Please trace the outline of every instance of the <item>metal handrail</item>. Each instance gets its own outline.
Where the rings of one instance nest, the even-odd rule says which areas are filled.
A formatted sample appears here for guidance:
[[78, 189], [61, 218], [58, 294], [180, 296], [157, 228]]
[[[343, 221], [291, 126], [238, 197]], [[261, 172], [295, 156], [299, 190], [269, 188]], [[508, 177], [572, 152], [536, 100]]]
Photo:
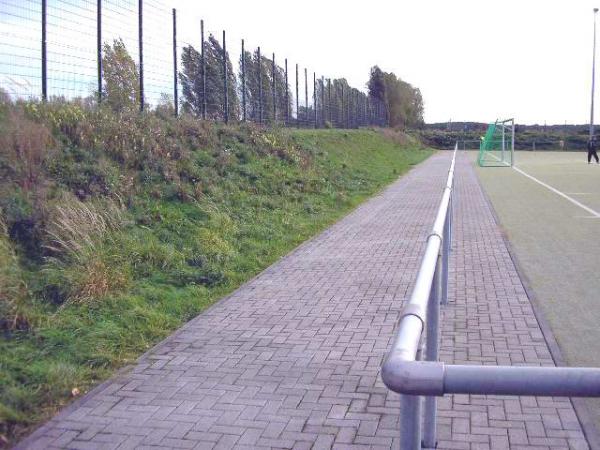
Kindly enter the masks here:
[[[438, 361], [440, 303], [447, 303], [448, 269], [448, 258], [452, 236], [452, 202], [454, 182], [454, 170], [458, 146], [458, 142], [455, 147], [440, 205], [437, 212], [432, 232], [428, 236], [425, 251], [410, 299], [403, 309], [398, 325], [395, 339], [382, 367], [382, 378], [388, 389], [401, 394], [400, 449], [436, 448], [436, 396], [453, 393], [474, 394], [585, 397], [600, 397], [600, 368], [590, 368], [462, 365], [451, 365]], [[421, 431], [421, 396], [426, 396], [423, 426]], [[422, 360], [423, 335], [426, 331], [425, 361]]]

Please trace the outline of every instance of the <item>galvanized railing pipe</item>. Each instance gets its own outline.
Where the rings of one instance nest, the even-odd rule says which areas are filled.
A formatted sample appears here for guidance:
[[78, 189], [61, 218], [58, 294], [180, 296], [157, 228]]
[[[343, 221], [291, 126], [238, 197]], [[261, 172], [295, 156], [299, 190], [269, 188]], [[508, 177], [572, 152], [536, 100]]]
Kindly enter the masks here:
[[[443, 194], [432, 232], [428, 237], [425, 251], [410, 299], [404, 308], [399, 322], [395, 339], [382, 367], [382, 379], [388, 388], [401, 394], [400, 445], [403, 450], [435, 447], [436, 396], [452, 393], [543, 396], [600, 397], [600, 368], [537, 367], [515, 366], [448, 365], [438, 361], [439, 303], [447, 302], [448, 268], [448, 257], [452, 235], [452, 195], [457, 144], [456, 145]], [[420, 354], [424, 329], [427, 331], [426, 361], [421, 361]], [[421, 396], [428, 396], [425, 401], [424, 430], [421, 434]]]

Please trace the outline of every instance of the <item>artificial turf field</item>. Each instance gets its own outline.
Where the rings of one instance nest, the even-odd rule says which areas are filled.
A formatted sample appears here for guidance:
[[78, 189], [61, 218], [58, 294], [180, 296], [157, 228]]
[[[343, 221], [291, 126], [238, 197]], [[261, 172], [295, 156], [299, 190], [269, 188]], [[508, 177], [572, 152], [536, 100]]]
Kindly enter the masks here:
[[[549, 325], [566, 364], [572, 366], [600, 366], [600, 165], [587, 163], [586, 154], [581, 152], [545, 152], [517, 151], [515, 156], [516, 170], [508, 167], [477, 167], [477, 173], [496, 213], [501, 226], [508, 240], [532, 299]], [[593, 420], [600, 429], [600, 399], [587, 401]], [[472, 152], [474, 164], [478, 153]]]

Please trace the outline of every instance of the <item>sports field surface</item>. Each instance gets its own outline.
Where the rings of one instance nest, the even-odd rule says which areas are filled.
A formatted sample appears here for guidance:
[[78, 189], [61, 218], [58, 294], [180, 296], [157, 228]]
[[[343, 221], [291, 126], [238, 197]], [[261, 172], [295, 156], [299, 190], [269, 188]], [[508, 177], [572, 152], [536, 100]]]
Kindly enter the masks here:
[[[557, 342], [565, 364], [573, 366], [600, 366], [600, 165], [587, 163], [586, 154], [579, 152], [516, 152], [516, 167], [478, 168], [477, 173], [498, 217], [501, 226], [510, 244], [534, 302], [548, 323]], [[600, 401], [587, 401], [593, 421], [600, 426]]]

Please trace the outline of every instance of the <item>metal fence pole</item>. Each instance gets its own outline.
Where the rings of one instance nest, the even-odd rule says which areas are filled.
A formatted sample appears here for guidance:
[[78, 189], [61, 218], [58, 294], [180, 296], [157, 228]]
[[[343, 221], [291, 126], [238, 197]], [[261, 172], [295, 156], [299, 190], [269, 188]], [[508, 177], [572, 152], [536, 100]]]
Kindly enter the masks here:
[[286, 111], [285, 116], [285, 125], [287, 126], [289, 123], [289, 91], [288, 69], [288, 61], [286, 57], [285, 60], [285, 100], [286, 108], [285, 106]]
[[299, 67], [297, 63], [296, 66], [296, 115], [296, 126], [299, 127], [299, 122], [300, 118], [299, 115]]
[[305, 81], [305, 116], [306, 126], [308, 127], [309, 120], [308, 111], [308, 93], [307, 74], [307, 68], [304, 69]]
[[47, 0], [42, 0], [42, 23], [41, 50], [41, 61], [42, 95], [42, 99], [45, 103], [47, 100]]
[[224, 29], [222, 34], [223, 44], [222, 48], [223, 54], [222, 56], [223, 60], [223, 82], [224, 114], [224, 122], [227, 124], [229, 120], [229, 112], [228, 89], [228, 68], [227, 63], [226, 40], [226, 33]]
[[[409, 395], [402, 394], [400, 397], [400, 449], [405, 450], [407, 449], [416, 450], [421, 448], [421, 412], [422, 400], [421, 396]], [[419, 349], [416, 356], [416, 360], [421, 360], [421, 349]]]
[[340, 111], [341, 113], [340, 128], [344, 128], [344, 86], [345, 85], [341, 84], [341, 106]]
[[277, 119], [276, 95], [276, 70], [275, 57], [275, 53], [273, 53], [272, 56], [272, 91], [273, 113], [273, 123], [275, 123]]
[[177, 40], [176, 17], [176, 9], [174, 8], [172, 9], [173, 25], [173, 71], [174, 105], [174, 113], [177, 117], [179, 112], [178, 97], [178, 88], [177, 65]]
[[324, 127], [325, 125], [325, 87], [324, 76], [322, 76], [320, 81], [321, 97], [321, 118], [320, 123], [321, 121], [321, 126]]
[[206, 83], [205, 50], [204, 27], [204, 22], [202, 19], [200, 23], [201, 27], [201, 61], [202, 83], [202, 119], [206, 120], [207, 107], [206, 96]]
[[[443, 282], [441, 274], [442, 268], [442, 255], [438, 254], [436, 266], [428, 303], [426, 334], [426, 361], [437, 361], [439, 352], [439, 323], [441, 286]], [[437, 398], [434, 396], [426, 396], [424, 402], [424, 416], [423, 439], [423, 446], [426, 448], [436, 448], [436, 436]]]
[[245, 63], [245, 56], [244, 39], [242, 39], [241, 42], [242, 49], [241, 54], [241, 75], [242, 87], [241, 85], [242, 93], [242, 119], [245, 123], [246, 119], [246, 86]]
[[103, 71], [102, 50], [102, 0], [97, 0], [97, 69], [98, 99], [98, 103], [101, 103], [102, 99], [102, 75]]
[[262, 94], [263, 96], [262, 87], [262, 64], [261, 51], [259, 46], [257, 49], [257, 54], [258, 60], [257, 64], [258, 72], [259, 96], [259, 123], [263, 124], [263, 109]]
[[317, 125], [317, 118], [318, 120], [317, 113], [317, 91], [316, 76], [316, 72], [313, 72], [313, 98], [314, 122], [314, 126], [315, 130], [318, 126]]
[[332, 123], [332, 119], [331, 100], [331, 80], [329, 77], [328, 79], [328, 119], [330, 123]]
[[[140, 111], [144, 111], [145, 106], [144, 101], [144, 73], [143, 50], [143, 0], [138, 0], [138, 37], [139, 59], [139, 80], [140, 102]], [[175, 78], [177, 75], [175, 72]]]

